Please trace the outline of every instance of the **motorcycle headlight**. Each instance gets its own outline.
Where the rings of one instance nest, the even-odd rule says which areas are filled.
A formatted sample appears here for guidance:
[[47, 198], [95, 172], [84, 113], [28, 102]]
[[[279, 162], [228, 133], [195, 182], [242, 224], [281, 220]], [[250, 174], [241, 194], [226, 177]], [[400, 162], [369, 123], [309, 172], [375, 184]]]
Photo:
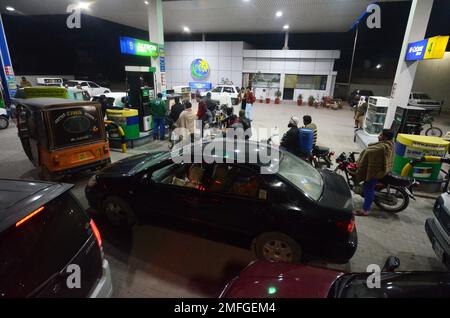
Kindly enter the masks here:
[[87, 186], [90, 188], [94, 187], [97, 183], [97, 176], [95, 175], [91, 177], [88, 182]]

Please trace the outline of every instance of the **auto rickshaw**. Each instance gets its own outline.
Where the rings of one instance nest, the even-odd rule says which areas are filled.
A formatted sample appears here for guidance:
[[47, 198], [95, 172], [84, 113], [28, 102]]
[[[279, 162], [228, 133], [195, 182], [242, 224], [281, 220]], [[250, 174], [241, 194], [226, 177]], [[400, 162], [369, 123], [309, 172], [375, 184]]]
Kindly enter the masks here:
[[106, 134], [104, 120], [100, 104], [93, 102], [75, 101], [59, 98], [33, 98], [29, 99], [14, 99], [17, 108], [19, 136], [25, 153], [36, 167], [41, 167], [42, 179], [51, 180], [83, 171], [103, 168], [111, 162], [109, 145]]

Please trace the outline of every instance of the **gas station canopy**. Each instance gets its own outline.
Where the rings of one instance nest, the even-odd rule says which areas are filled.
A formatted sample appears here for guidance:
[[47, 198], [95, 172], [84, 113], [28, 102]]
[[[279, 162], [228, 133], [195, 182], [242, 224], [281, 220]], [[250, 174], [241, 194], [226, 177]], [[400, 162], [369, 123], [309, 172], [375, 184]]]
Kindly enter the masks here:
[[[346, 32], [373, 0], [249, 0], [207, 0], [163, 0], [164, 28], [166, 33], [180, 33], [186, 24], [192, 32], [223, 33], [247, 33], [278, 32], [282, 31], [284, 23], [289, 23], [291, 32]], [[85, 0], [86, 6], [84, 13], [114, 22], [138, 28], [144, 30], [148, 30], [148, 18], [146, 13], [144, 0]], [[27, 15], [45, 15], [66, 14], [67, 5], [79, 2], [71, 0], [0, 0], [0, 10], [4, 13], [6, 6], [13, 6], [16, 10], [14, 14]], [[277, 19], [273, 12], [283, 11], [283, 19]], [[378, 2], [391, 2], [395, 0], [384, 0]]]

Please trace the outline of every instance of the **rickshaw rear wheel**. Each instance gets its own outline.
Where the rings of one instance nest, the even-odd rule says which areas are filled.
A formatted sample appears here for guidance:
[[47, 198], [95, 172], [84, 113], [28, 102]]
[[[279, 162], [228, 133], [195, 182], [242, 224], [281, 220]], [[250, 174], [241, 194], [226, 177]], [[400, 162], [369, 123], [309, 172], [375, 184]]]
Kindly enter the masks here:
[[44, 181], [54, 181], [54, 175], [50, 172], [48, 168], [44, 166], [42, 166], [39, 175], [40, 179]]

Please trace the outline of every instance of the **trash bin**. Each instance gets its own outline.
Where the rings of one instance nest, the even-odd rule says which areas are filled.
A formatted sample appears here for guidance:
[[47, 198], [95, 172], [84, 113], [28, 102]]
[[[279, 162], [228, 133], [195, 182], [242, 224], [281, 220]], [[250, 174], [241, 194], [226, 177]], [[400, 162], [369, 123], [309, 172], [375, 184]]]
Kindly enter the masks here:
[[[107, 116], [108, 120], [112, 121], [122, 127], [125, 133], [126, 140], [138, 139], [140, 136], [140, 131], [138, 110], [132, 109], [125, 109], [123, 110], [107, 110]], [[113, 131], [110, 136], [113, 138], [120, 138], [119, 134], [115, 135]]]
[[[426, 155], [431, 156], [445, 157], [450, 143], [441, 138], [415, 135], [399, 134], [397, 137], [395, 148], [395, 157], [394, 161], [393, 172], [400, 175], [404, 166], [412, 159], [419, 159]], [[421, 180], [434, 181], [438, 180], [442, 164], [442, 163], [423, 162], [414, 166], [410, 173], [409, 177], [415, 178]]]

